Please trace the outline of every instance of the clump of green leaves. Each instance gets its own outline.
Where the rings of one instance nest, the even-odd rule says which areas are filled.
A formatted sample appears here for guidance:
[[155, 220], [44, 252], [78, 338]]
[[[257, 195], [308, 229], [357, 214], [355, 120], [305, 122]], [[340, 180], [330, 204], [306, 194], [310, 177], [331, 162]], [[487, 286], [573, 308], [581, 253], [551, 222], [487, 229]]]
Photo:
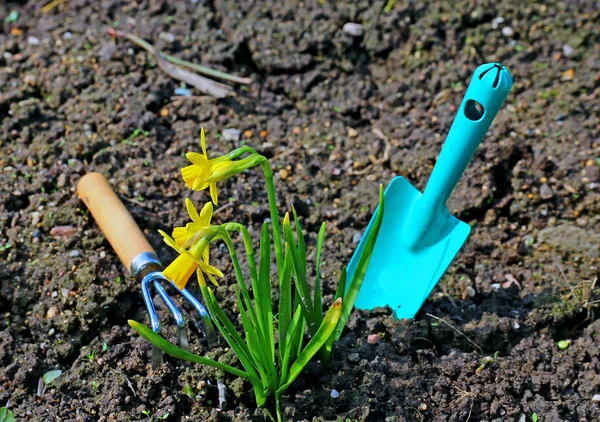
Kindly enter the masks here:
[[51, 385], [55, 379], [56, 380], [62, 373], [62, 370], [52, 370], [43, 374], [43, 376], [39, 379], [38, 384], [37, 394], [40, 396], [44, 394], [46, 390], [47, 386]]
[[3, 407], [1, 408], [0, 409], [0, 422], [15, 422], [14, 413], [6, 408], [7, 407]]
[[[198, 268], [198, 279], [201, 291], [211, 318], [227, 343], [235, 353], [243, 369], [239, 369], [186, 351], [175, 346], [139, 322], [129, 321], [130, 326], [155, 346], [173, 357], [214, 367], [244, 379], [252, 385], [258, 407], [265, 407], [271, 418], [276, 419], [269, 411], [274, 409], [277, 421], [282, 421], [280, 402], [282, 396], [312, 358], [318, 354], [322, 361], [329, 361], [333, 344], [340, 336], [351, 311], [364, 277], [383, 216], [383, 189], [379, 190], [379, 205], [374, 226], [368, 237], [352, 279], [347, 285], [344, 267], [333, 302], [324, 315], [321, 288], [320, 258], [326, 227], [322, 225], [316, 240], [316, 262], [314, 288], [311, 293], [308, 281], [306, 240], [294, 209], [294, 228], [290, 222], [290, 215], [286, 214], [280, 227], [271, 167], [267, 159], [246, 145], [224, 156], [208, 160], [203, 143], [203, 159], [196, 155], [192, 166], [198, 166], [198, 179], [191, 185], [207, 187], [217, 181], [221, 181], [259, 164], [264, 174], [271, 217], [271, 231], [267, 222], [263, 224], [260, 234], [257, 262], [251, 236], [243, 225], [233, 222], [212, 226], [188, 206], [188, 211], [194, 223], [187, 224], [185, 231], [197, 227], [198, 231], [189, 236], [179, 251], [205, 264], [207, 260], [200, 255], [213, 241], [222, 241], [227, 248], [235, 273], [238, 316], [243, 332], [239, 334], [234, 323], [221, 308], [212, 289], [207, 286], [203, 275]], [[230, 233], [240, 233], [247, 261], [249, 284], [245, 278]], [[275, 284], [278, 289], [278, 301], [276, 311], [272, 300], [272, 290]], [[168, 267], [162, 274], [172, 273], [173, 268], [185, 268], [180, 261]], [[271, 276], [272, 248], [275, 252], [276, 276]], [[237, 160], [242, 155], [248, 153], [246, 157]]]
[[480, 362], [480, 366], [476, 369], [476, 373], [478, 373], [482, 371], [486, 368], [491, 364], [496, 362], [498, 357], [499, 352], [497, 351], [496, 351], [493, 356], [486, 356], [482, 358]]

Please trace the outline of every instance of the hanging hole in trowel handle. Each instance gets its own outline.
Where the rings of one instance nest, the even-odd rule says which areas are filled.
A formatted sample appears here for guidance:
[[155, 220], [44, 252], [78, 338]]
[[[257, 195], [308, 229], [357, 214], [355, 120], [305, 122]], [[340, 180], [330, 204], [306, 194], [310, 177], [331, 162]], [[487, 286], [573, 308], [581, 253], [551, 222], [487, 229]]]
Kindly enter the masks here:
[[485, 113], [485, 109], [482, 104], [474, 100], [471, 99], [466, 102], [464, 110], [465, 115], [469, 120], [474, 121], [478, 121], [482, 119]]

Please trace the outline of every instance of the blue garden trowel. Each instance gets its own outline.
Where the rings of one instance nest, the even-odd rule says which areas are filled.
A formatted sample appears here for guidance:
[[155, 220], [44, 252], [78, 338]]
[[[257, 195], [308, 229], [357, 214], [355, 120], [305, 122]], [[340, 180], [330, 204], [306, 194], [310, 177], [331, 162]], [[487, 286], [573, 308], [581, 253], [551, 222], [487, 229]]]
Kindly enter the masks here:
[[[495, 62], [479, 66], [475, 71], [424, 191], [420, 192], [402, 177], [395, 177], [388, 186], [384, 195], [384, 214], [365, 277], [354, 305], [360, 309], [372, 309], [376, 307], [391, 306], [397, 318], [410, 318], [414, 317], [465, 241], [470, 231], [470, 226], [450, 214], [445, 204], [512, 87], [512, 79], [506, 68]], [[351, 280], [368, 236], [375, 220], [373, 216], [348, 266], [346, 279]]]

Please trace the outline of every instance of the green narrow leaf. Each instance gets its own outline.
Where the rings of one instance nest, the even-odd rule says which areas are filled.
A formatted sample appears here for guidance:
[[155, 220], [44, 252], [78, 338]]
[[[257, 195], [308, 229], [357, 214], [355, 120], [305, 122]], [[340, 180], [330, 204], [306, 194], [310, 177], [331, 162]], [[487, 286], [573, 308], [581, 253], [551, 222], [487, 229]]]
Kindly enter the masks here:
[[347, 274], [347, 270], [345, 266], [342, 269], [340, 277], [334, 298], [335, 301], [338, 298], [343, 297], [346, 288]]
[[290, 322], [285, 341], [286, 346], [284, 350], [283, 358], [281, 362], [280, 377], [279, 383], [280, 385], [284, 384], [287, 378], [287, 374], [290, 360], [296, 359], [292, 354], [292, 350], [296, 354], [295, 342], [298, 336], [297, 332], [301, 329], [302, 309], [300, 305], [298, 305]]
[[[246, 308], [249, 313], [249, 317], [252, 323], [256, 330], [259, 330], [259, 323], [257, 313], [251, 300], [249, 294], [248, 290], [243, 279], [238, 279], [238, 286], [241, 292]], [[255, 281], [258, 284], [258, 279], [253, 277], [253, 285]]]
[[279, 332], [278, 334], [279, 342], [278, 348], [279, 356], [280, 365], [283, 359], [283, 354], [287, 347], [286, 336], [292, 315], [291, 284], [291, 277], [293, 266], [291, 255], [288, 250], [288, 243], [285, 244], [284, 261], [284, 270], [280, 282], [279, 290], [280, 290], [278, 313], [279, 322], [278, 326]]
[[316, 249], [316, 262], [315, 267], [316, 273], [315, 280], [314, 303], [316, 314], [318, 318], [318, 322], [320, 323], [322, 319], [322, 299], [321, 286], [320, 263], [321, 251], [322, 249], [326, 227], [326, 223], [324, 221], [320, 228], [319, 233], [317, 238]]
[[257, 406], [262, 406], [266, 401], [267, 396], [264, 390], [263, 383], [257, 371], [257, 366], [255, 361], [247, 346], [243, 341], [227, 317], [219, 307], [214, 296], [213, 292], [204, 285], [200, 284], [201, 290], [211, 317], [215, 325], [239, 359], [242, 365], [248, 374], [248, 378], [252, 385], [256, 398]]
[[245, 332], [254, 332], [257, 330], [249, 319], [240, 294], [240, 290], [239, 286], [235, 286], [236, 295], [238, 303], [238, 307], [240, 311], [240, 315], [242, 320], [242, 325]]
[[260, 344], [257, 336], [255, 332], [246, 333], [249, 348], [253, 356], [255, 365], [260, 375], [261, 380], [265, 394], [271, 386], [271, 381], [269, 372], [267, 368], [269, 365], [269, 360], [267, 356], [264, 349]]
[[315, 316], [315, 310], [309, 290], [306, 278], [305, 268], [302, 264], [295, 242], [289, 221], [289, 216], [288, 214], [284, 217], [283, 228], [285, 242], [287, 242], [294, 266], [295, 291], [299, 294], [304, 314], [308, 323], [309, 331], [313, 336], [316, 332], [319, 325]]
[[259, 336], [249, 320], [240, 295], [239, 286], [236, 286], [236, 294], [240, 311], [240, 313], [248, 347], [254, 358], [253, 362], [260, 375], [264, 385], [267, 380], [271, 383], [265, 387], [271, 385], [273, 390], [275, 388], [277, 381], [276, 376], [273, 376], [273, 371], [275, 370], [274, 363], [269, 361], [268, 356], [263, 352], [269, 349], [267, 345]]
[[[206, 295], [204, 298], [208, 308], [211, 318], [221, 333], [225, 338], [227, 342], [234, 350], [242, 362], [245, 368], [246, 366], [242, 360], [242, 356], [252, 364], [252, 356], [248, 347], [239, 334], [229, 319], [220, 308], [217, 303], [212, 290], [201, 286], [201, 290], [204, 296], [204, 290], [206, 290]], [[239, 353], [235, 350], [239, 348]]]
[[270, 234], [268, 224], [265, 222], [262, 227], [260, 238], [260, 260], [259, 269], [258, 286], [253, 286], [257, 313], [263, 336], [267, 342], [274, 363], [275, 358], [274, 339], [272, 305], [270, 291], [270, 266], [271, 262], [270, 245]]
[[297, 214], [294, 207], [292, 207], [292, 211], [294, 219], [296, 230], [296, 234], [298, 246], [298, 251], [301, 262], [304, 268], [306, 274], [306, 247], [305, 240], [301, 226], [298, 219]]
[[199, 356], [186, 351], [172, 344], [160, 336], [144, 325], [132, 320], [128, 320], [128, 323], [135, 331], [149, 342], [164, 352], [171, 356], [179, 359], [214, 367], [230, 373], [243, 379], [250, 380], [249, 374], [243, 371], [210, 359]]
[[[320, 351], [320, 357], [324, 363], [329, 363], [333, 345], [333, 344], [336, 339], [336, 330], [334, 330]], [[343, 267], [338, 284], [334, 298], [334, 301], [342, 297], [345, 291], [346, 281], [347, 278], [346, 267]]]
[[295, 362], [290, 368], [286, 383], [279, 388], [277, 393], [285, 391], [301, 372], [302, 370], [310, 360], [321, 348], [336, 328], [342, 311], [342, 299], [337, 299], [331, 306], [324, 318], [315, 336], [313, 336], [309, 342], [299, 355]]
[[365, 276], [379, 230], [382, 222], [384, 211], [384, 197], [383, 188], [380, 184], [379, 203], [376, 213], [374, 224], [368, 235], [364, 248], [360, 255], [358, 263], [351, 280], [347, 291], [344, 296], [343, 308], [338, 325], [336, 329], [335, 340], [337, 341], [340, 337], [347, 320], [351, 312]]
[[[239, 229], [240, 224], [234, 223], [229, 223], [221, 234], [221, 238], [225, 243], [228, 249], [232, 263], [234, 266], [237, 282], [240, 289], [247, 309], [249, 313], [249, 317], [256, 331], [260, 331], [259, 323], [257, 313], [249, 295], [241, 270], [235, 249], [227, 229], [235, 230]], [[252, 250], [252, 254], [248, 258], [249, 265], [251, 266], [250, 262], [254, 260], [254, 255]], [[253, 279], [251, 275], [253, 286], [258, 283], [256, 276]], [[252, 249], [251, 240], [250, 243], [244, 242], [247, 248]], [[200, 288], [204, 297], [205, 291]], [[258, 334], [262, 339], [262, 332]], [[256, 271], [255, 264], [254, 265], [254, 271]]]

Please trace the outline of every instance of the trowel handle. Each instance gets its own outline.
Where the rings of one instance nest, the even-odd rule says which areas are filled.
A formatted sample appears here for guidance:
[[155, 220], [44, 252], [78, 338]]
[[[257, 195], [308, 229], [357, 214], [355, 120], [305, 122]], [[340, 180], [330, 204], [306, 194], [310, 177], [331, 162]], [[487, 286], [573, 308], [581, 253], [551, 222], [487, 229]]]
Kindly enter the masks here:
[[506, 68], [496, 63], [489, 63], [480, 66], [476, 69], [443, 146], [429, 180], [424, 191], [423, 200], [434, 209], [445, 204], [448, 198], [455, 187], [474, 153], [506, 98], [512, 86], [512, 79]]
[[117, 196], [104, 176], [99, 173], [93, 172], [83, 176], [77, 184], [77, 194], [89, 209], [95, 220], [124, 265], [129, 270], [134, 258], [145, 252], [156, 254], [153, 249], [131, 215]]

